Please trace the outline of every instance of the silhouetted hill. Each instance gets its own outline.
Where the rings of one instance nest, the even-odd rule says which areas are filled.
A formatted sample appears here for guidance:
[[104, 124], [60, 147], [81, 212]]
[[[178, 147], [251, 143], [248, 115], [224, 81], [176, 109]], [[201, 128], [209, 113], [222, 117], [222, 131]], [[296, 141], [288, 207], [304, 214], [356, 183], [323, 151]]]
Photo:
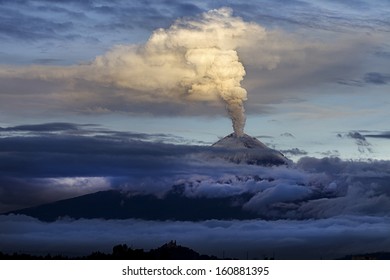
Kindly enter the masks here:
[[171, 241], [158, 248], [145, 251], [142, 249], [135, 249], [129, 248], [126, 244], [122, 244], [114, 246], [111, 254], [99, 252], [95, 252], [89, 255], [83, 257], [73, 258], [61, 255], [55, 255], [53, 256], [49, 254], [45, 256], [36, 256], [22, 253], [22, 254], [15, 253], [11, 254], [5, 254], [0, 252], [0, 260], [63, 260], [74, 259], [105, 260], [200, 260], [217, 259], [215, 256], [201, 255], [192, 249], [182, 246], [176, 244], [176, 241]]
[[109, 190], [81, 196], [35, 207], [14, 211], [11, 213], [31, 216], [43, 221], [51, 222], [56, 220], [60, 217], [68, 217], [76, 219], [82, 218], [89, 219], [97, 218], [108, 219], [125, 219], [134, 218], [148, 220], [176, 220], [195, 221], [213, 219], [250, 219], [258, 217], [254, 213], [243, 210], [236, 201], [249, 199], [244, 195], [232, 197], [212, 198], [189, 198], [181, 194], [180, 191], [171, 191], [163, 198], [159, 198], [153, 195], [130, 195], [120, 191], [113, 190]]
[[[48, 254], [44, 256], [40, 256], [23, 253], [19, 253], [5, 254], [0, 251], [0, 260], [68, 260], [72, 259], [79, 260], [207, 260], [218, 259], [216, 256], [202, 255], [192, 249], [176, 244], [176, 241], [171, 241], [166, 243], [158, 248], [147, 251], [143, 249], [134, 249], [129, 247], [125, 244], [120, 244], [113, 247], [111, 253], [94, 252], [88, 255], [80, 257], [71, 257], [64, 255], [52, 255]], [[373, 253], [348, 255], [338, 260], [390, 260], [390, 252], [376, 252], [378, 253]], [[264, 256], [264, 259], [268, 260], [272, 260], [275, 258], [271, 258]]]
[[390, 260], [390, 252], [377, 252], [375, 253], [360, 254], [354, 255], [349, 255], [341, 259], [348, 260]]

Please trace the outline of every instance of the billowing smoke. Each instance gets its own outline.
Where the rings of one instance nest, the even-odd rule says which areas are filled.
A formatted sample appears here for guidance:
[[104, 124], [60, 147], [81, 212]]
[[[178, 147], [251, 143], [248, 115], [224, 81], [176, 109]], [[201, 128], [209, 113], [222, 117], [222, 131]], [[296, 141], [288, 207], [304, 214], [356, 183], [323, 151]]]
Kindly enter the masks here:
[[[244, 103], [247, 98], [247, 91], [240, 85], [246, 73], [243, 65], [240, 60], [239, 53], [248, 61], [254, 61], [253, 51], [267, 41], [269, 33], [263, 28], [255, 23], [245, 22], [240, 18], [232, 16], [232, 10], [228, 8], [214, 9], [193, 18], [184, 18], [176, 20], [169, 28], [155, 30], [146, 43], [138, 45], [118, 45], [103, 55], [96, 57], [91, 63], [66, 67], [38, 66], [8, 69], [0, 69], [0, 76], [13, 76], [47, 80], [57, 79], [69, 82], [71, 86], [77, 85], [82, 80], [107, 87], [121, 89], [120, 99], [130, 104], [145, 103], [168, 103], [183, 107], [194, 102], [201, 102], [213, 105], [223, 102], [232, 121], [236, 135], [242, 135], [245, 123], [245, 116]], [[263, 57], [256, 54], [256, 64], [261, 68], [273, 68], [279, 59], [270, 54]]]
[[226, 104], [227, 111], [232, 120], [236, 135], [242, 135], [245, 123], [244, 102], [247, 98], [247, 93], [240, 83], [245, 75], [245, 69], [239, 58], [237, 50], [240, 46], [245, 47], [251, 40], [250, 36], [265, 37], [264, 29], [253, 23], [244, 22], [241, 18], [232, 17], [232, 9], [223, 8], [207, 12], [195, 19], [180, 19], [167, 29], [158, 29], [151, 36], [145, 45], [134, 47], [120, 47], [115, 49], [103, 56], [96, 58], [94, 64], [96, 70], [106, 71], [106, 79], [119, 85], [143, 91], [147, 89], [160, 92], [154, 94], [167, 96], [173, 98], [180, 97], [186, 100], [206, 101], [210, 102], [221, 100]]
[[199, 95], [207, 94], [210, 93], [219, 95], [226, 104], [227, 111], [232, 120], [234, 132], [238, 136], [244, 135], [243, 133], [245, 122], [245, 118], [243, 102], [247, 99], [247, 93], [245, 89], [241, 87], [240, 82], [245, 74], [244, 66], [239, 61], [236, 50], [223, 50], [216, 48], [203, 48], [201, 49], [192, 49], [188, 51], [186, 58], [193, 63], [199, 73], [200, 79], [191, 85], [190, 94]]

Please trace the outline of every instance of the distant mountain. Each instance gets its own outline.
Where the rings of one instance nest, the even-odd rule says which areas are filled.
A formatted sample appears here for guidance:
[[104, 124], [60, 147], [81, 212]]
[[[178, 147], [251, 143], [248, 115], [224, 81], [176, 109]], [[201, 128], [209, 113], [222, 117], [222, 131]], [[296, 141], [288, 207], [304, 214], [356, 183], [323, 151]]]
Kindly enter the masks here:
[[241, 136], [238, 136], [234, 133], [232, 133], [227, 136], [221, 139], [212, 145], [212, 147], [221, 149], [221, 152], [216, 155], [227, 160], [238, 164], [242, 163], [247, 164], [268, 166], [289, 164], [290, 162], [281, 152], [272, 149], [268, 147], [263, 143], [256, 138], [245, 134]]
[[[34, 217], [44, 221], [51, 222], [63, 217], [91, 219], [95, 218], [108, 219], [128, 219], [133, 218], [147, 220], [166, 220], [195, 221], [215, 219], [223, 220], [263, 218], [259, 214], [243, 209], [242, 205], [254, 195], [247, 193], [225, 197], [188, 197], [184, 195], [184, 186], [173, 186], [172, 190], [167, 193], [162, 199], [150, 194], [135, 194], [120, 190], [102, 191], [73, 198], [11, 212], [15, 214], [22, 214]], [[238, 164], [248, 164], [268, 166], [287, 164], [291, 162], [281, 153], [269, 148], [257, 139], [246, 134], [238, 137], [233, 133], [211, 145], [216, 150], [207, 156], [223, 158]], [[265, 180], [254, 176], [254, 180]]]
[[49, 222], [54, 221], [61, 217], [68, 217], [77, 219], [81, 218], [90, 219], [96, 218], [109, 219], [128, 219], [132, 218], [148, 220], [167, 220], [196, 221], [214, 219], [248, 219], [257, 218], [256, 214], [242, 209], [239, 202], [245, 201], [249, 199], [246, 194], [238, 196], [215, 198], [205, 198], [201, 197], [189, 198], [180, 193], [179, 186], [175, 190], [171, 191], [163, 198], [159, 198], [153, 195], [140, 194], [134, 195], [118, 190], [102, 191], [35, 207], [14, 211], [13, 214], [22, 214], [34, 217], [40, 220]]

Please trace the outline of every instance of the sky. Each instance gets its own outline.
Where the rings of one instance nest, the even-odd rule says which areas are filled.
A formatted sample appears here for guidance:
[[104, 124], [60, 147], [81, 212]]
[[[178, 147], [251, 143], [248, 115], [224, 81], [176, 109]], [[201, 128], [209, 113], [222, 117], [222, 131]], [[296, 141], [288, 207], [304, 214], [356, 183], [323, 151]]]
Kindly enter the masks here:
[[[243, 210], [263, 215], [264, 219], [235, 221], [213, 220], [194, 222], [84, 219], [78, 220], [64, 219], [51, 223], [20, 215], [0, 215], [0, 251], [45, 252], [77, 254], [88, 253], [95, 248], [106, 250], [119, 243], [137, 244], [146, 249], [174, 239], [203, 253], [218, 255], [229, 244], [232, 257], [243, 257], [243, 247], [253, 256], [259, 257], [276, 253], [281, 258], [319, 258], [318, 251], [325, 258], [341, 257], [351, 253], [390, 251], [389, 228], [390, 129], [388, 125], [390, 95], [390, 2], [377, 0], [317, 1], [294, 0], [260, 1], [192, 1], [164, 0], [148, 1], [0, 0], [0, 214], [6, 212], [105, 190], [120, 189], [131, 194], [153, 194], [162, 199], [176, 184], [185, 184], [184, 195], [190, 197], [227, 197], [245, 194], [248, 200], [238, 202]], [[233, 131], [253, 136], [292, 160], [291, 165], [268, 167], [236, 164], [218, 159], [218, 152], [209, 146]], [[129, 225], [136, 231], [129, 236]]]
[[[0, 36], [2, 43], [0, 47], [0, 126], [5, 128], [17, 125], [68, 122], [79, 124], [97, 124], [109, 129], [146, 133], [166, 133], [180, 136], [189, 141], [197, 140], [212, 143], [233, 131], [226, 107], [226, 102], [214, 94], [207, 96], [196, 91], [196, 86], [204, 86], [204, 80], [177, 81], [178, 73], [187, 73], [186, 65], [170, 64], [154, 67], [170, 53], [179, 52], [179, 48], [195, 48], [185, 33], [176, 38], [180, 43], [174, 47], [168, 47], [157, 55], [151, 51], [140, 54], [141, 50], [157, 47], [156, 38], [161, 30], [170, 36], [171, 42], [177, 27], [190, 32], [190, 24], [203, 21], [204, 26], [210, 25], [203, 13], [226, 7], [228, 21], [236, 23], [233, 27], [225, 28], [221, 34], [232, 34], [240, 39], [227, 42], [225, 37], [211, 46], [233, 50], [238, 57], [237, 64], [246, 70], [237, 76], [238, 87], [245, 92], [242, 100], [246, 116], [245, 132], [278, 149], [288, 151], [296, 149], [313, 156], [329, 155], [355, 159], [390, 159], [389, 130], [387, 126], [390, 76], [389, 63], [390, 55], [388, 14], [390, 7], [387, 1], [281, 1], [255, 1], [249, 4], [244, 1], [22, 1], [1, 1]], [[356, 132], [366, 137], [365, 147], [352, 135]], [[187, 58], [186, 63], [195, 63], [196, 55]], [[173, 88], [176, 83], [185, 84], [180, 88]], [[289, 154], [296, 161], [300, 156]], [[231, 64], [224, 68], [233, 69]]]

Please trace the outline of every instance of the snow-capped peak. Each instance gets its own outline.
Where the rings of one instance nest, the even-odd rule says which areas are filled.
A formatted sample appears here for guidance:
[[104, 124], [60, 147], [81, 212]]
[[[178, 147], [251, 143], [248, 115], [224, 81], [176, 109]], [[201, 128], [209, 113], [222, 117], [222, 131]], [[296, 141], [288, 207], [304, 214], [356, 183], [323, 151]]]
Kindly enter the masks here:
[[283, 154], [278, 151], [269, 148], [263, 143], [257, 139], [246, 134], [239, 136], [233, 133], [221, 139], [211, 146], [222, 150], [217, 155], [219, 157], [235, 163], [239, 163], [259, 165], [278, 165], [287, 164], [290, 162]]

